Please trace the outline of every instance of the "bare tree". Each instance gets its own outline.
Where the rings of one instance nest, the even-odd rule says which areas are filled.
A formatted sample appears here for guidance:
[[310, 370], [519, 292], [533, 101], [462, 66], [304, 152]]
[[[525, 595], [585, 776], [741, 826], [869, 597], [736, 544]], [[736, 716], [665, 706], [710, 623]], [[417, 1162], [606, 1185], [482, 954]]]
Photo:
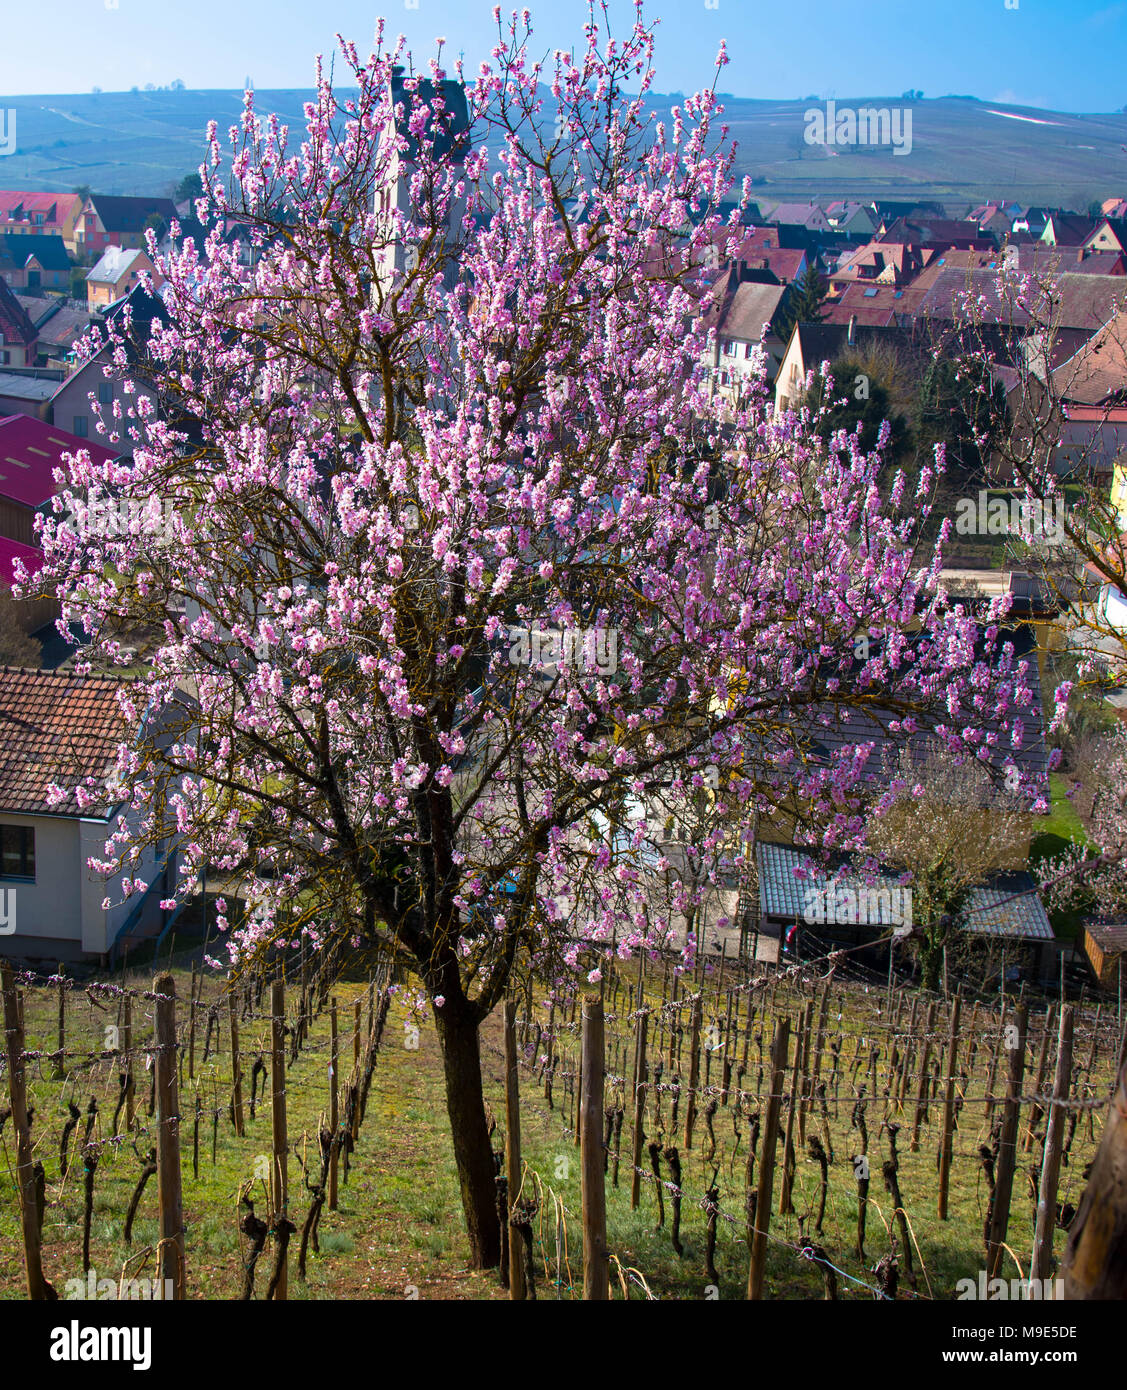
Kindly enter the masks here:
[[886, 865], [903, 871], [912, 890], [913, 943], [919, 959], [923, 988], [938, 988], [945, 947], [968, 925], [968, 905], [973, 888], [994, 871], [1023, 866], [1030, 832], [1027, 800], [1014, 790], [999, 789], [978, 762], [958, 764], [934, 754], [901, 749], [895, 768], [891, 805], [870, 827], [869, 847]]

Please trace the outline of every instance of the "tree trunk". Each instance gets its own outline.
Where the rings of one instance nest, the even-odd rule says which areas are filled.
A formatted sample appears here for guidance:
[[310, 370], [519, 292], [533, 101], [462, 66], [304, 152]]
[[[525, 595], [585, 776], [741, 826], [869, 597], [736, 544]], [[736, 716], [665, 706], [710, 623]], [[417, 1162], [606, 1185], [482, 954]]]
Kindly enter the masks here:
[[920, 941], [918, 950], [921, 972], [921, 988], [932, 993], [939, 990], [943, 956], [943, 945], [925, 937]]
[[1121, 1300], [1127, 1297], [1127, 1065], [1126, 1061], [1121, 1066], [1100, 1146], [1091, 1168], [1091, 1176], [1072, 1224], [1062, 1266], [1065, 1300]]
[[500, 1231], [495, 1198], [494, 1166], [485, 1112], [477, 1025], [466, 1003], [447, 996], [442, 1007], [434, 1010], [443, 1057], [447, 1107], [472, 1263], [474, 1268], [493, 1268], [500, 1264]]

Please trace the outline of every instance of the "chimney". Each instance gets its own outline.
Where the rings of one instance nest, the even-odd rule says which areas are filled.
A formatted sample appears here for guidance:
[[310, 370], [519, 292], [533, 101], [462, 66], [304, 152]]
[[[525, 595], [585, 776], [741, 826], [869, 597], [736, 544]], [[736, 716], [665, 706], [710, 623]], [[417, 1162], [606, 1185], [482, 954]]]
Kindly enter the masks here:
[[1081, 263], [1085, 260], [1086, 252], [1086, 248], [1081, 246], [1077, 250], [1077, 263]]
[[849, 319], [847, 331], [847, 343], [851, 346], [855, 345], [856, 314], [852, 314]]
[[748, 265], [747, 261], [743, 259], [736, 260], [736, 280], [737, 284], [742, 284], [748, 279]]

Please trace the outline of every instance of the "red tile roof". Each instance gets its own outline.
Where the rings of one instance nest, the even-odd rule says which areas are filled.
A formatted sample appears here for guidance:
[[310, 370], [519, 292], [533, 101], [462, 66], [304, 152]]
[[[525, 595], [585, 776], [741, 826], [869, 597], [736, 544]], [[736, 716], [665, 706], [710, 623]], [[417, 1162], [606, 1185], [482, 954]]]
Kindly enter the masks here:
[[74, 194], [18, 190], [2, 190], [0, 194], [0, 229], [13, 225], [33, 224], [33, 215], [38, 212], [44, 215], [43, 231], [61, 227], [68, 211], [81, 202], [79, 195]]
[[72, 673], [19, 670], [0, 667], [0, 811], [19, 814], [106, 815], [104, 805], [80, 810], [73, 796], [54, 808], [47, 803], [47, 786], [53, 781], [69, 786], [90, 776], [99, 781], [104, 777], [117, 745], [128, 733], [115, 696], [121, 682], [97, 676], [79, 677]]
[[53, 469], [63, 466], [62, 455], [86, 448], [95, 464], [105, 463], [118, 456], [114, 451], [29, 416], [16, 415], [0, 418], [0, 495], [36, 509], [60, 490], [53, 478]]

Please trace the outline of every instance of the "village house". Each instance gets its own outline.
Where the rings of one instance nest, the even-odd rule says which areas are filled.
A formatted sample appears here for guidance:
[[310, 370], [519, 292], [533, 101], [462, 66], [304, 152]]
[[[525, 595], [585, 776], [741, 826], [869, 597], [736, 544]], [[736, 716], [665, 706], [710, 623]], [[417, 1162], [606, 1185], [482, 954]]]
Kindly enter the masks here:
[[[109, 346], [81, 362], [65, 379], [51, 387], [48, 409], [51, 421], [83, 440], [106, 437], [99, 430], [100, 420], [91, 400], [93, 396], [101, 412], [102, 422], [112, 422], [115, 403], [119, 405], [123, 415], [135, 408], [140, 397], [145, 396], [155, 405], [155, 392], [140, 385], [137, 394], [127, 397], [121, 380], [115, 376], [107, 379], [105, 371], [110, 359]], [[137, 344], [144, 344], [153, 319], [162, 316], [164, 311], [159, 297], [150, 296], [140, 285], [105, 311], [105, 319], [112, 323], [129, 305], [132, 313], [132, 330], [126, 346], [127, 359], [135, 365], [138, 357]], [[131, 456], [134, 445], [128, 434], [129, 424], [125, 424], [120, 440], [114, 444], [116, 452], [124, 456]]]
[[1099, 479], [1114, 486], [1113, 469], [1127, 454], [1127, 309], [1114, 316], [1070, 356], [1061, 361], [1052, 373], [1053, 397], [1064, 414], [1060, 424], [1060, 442], [1053, 462], [1057, 470], [1065, 474], [1080, 471], [1089, 477]]
[[1092, 218], [1082, 215], [1053, 211], [1048, 214], [1040, 239], [1046, 244], [1057, 246], [1083, 246], [1098, 229], [1099, 224]]
[[5, 282], [0, 279], [0, 369], [9, 367], [20, 368], [35, 367], [38, 350], [38, 336], [33, 323], [22, 304]]
[[0, 233], [39, 236], [59, 236], [69, 252], [75, 253], [78, 222], [82, 212], [83, 202], [81, 195], [36, 191], [0, 191]]
[[912, 282], [919, 273], [937, 254], [936, 250], [905, 242], [870, 241], [853, 252], [843, 256], [827, 276], [832, 294], [838, 294], [851, 284], [860, 283], [902, 288]]
[[829, 232], [833, 230], [825, 212], [818, 204], [812, 203], [779, 203], [763, 219], [769, 223], [801, 228], [806, 231], [815, 232]]
[[991, 237], [1000, 242], [1006, 239], [1013, 231], [1014, 220], [1023, 213], [1019, 205], [1004, 202], [998, 203], [986, 203], [971, 210], [967, 219], [976, 223], [983, 234]]
[[1112, 218], [1105, 216], [1098, 223], [1094, 231], [1082, 244], [1083, 248], [1091, 250], [1121, 252], [1127, 251], [1127, 222], [1119, 218]]
[[792, 330], [783, 354], [775, 381], [775, 408], [779, 412], [796, 408], [806, 390], [806, 379], [808, 374], [819, 370], [823, 362], [831, 362], [852, 351], [864, 351], [878, 344], [888, 344], [900, 351], [907, 351], [911, 345], [911, 334], [897, 327], [862, 326], [853, 318], [845, 325], [824, 323], [798, 323]]
[[60, 489], [54, 478], [54, 471], [65, 467], [63, 456], [86, 449], [95, 464], [103, 464], [118, 456], [115, 451], [74, 435], [54, 425], [23, 415], [0, 418], [0, 536], [31, 547], [37, 544], [34, 523], [35, 513], [50, 514], [50, 501]]
[[0, 276], [13, 290], [69, 290], [72, 262], [62, 238], [58, 236], [45, 236], [31, 239], [6, 232], [0, 234]]
[[[121, 197], [96, 194], [86, 199], [77, 228], [77, 246], [86, 253], [99, 256], [111, 245], [127, 250], [145, 247], [145, 231], [153, 220], [163, 225], [165, 233], [177, 216], [175, 205], [170, 199], [157, 197]], [[158, 228], [158, 242], [162, 234]]]
[[59, 296], [39, 296], [21, 295], [21, 301], [31, 318], [38, 334], [39, 362], [48, 367], [52, 365], [65, 370], [74, 362], [76, 341], [88, 331], [93, 317], [84, 309], [73, 307], [72, 302]]
[[956, 249], [990, 251], [996, 244], [993, 237], [982, 232], [974, 221], [931, 217], [900, 217], [881, 229], [876, 239], [880, 243], [903, 243], [918, 247], [934, 248], [939, 250]]
[[851, 237], [871, 237], [876, 231], [876, 219], [872, 208], [853, 200], [836, 200], [829, 203], [825, 210], [826, 217], [831, 227], [836, 231]]
[[139, 249], [125, 249], [115, 245], [106, 249], [86, 278], [86, 292], [87, 308], [91, 313], [105, 308], [123, 298], [140, 283], [141, 274], [148, 274], [157, 287], [162, 281], [146, 252]]
[[4, 889], [8, 930], [0, 936], [0, 954], [24, 960], [53, 962], [97, 958], [104, 961], [120, 937], [159, 932], [172, 916], [159, 902], [172, 896], [176, 883], [176, 858], [163, 843], [145, 848], [130, 874], [146, 883], [146, 890], [123, 901], [121, 875], [105, 876], [87, 867], [89, 857], [104, 858], [104, 845], [120, 807], [106, 790], [96, 790], [92, 802], [81, 807], [73, 794], [58, 805], [48, 800], [49, 785], [71, 786], [88, 778], [103, 788], [119, 742], [132, 741], [139, 731], [125, 725], [117, 699], [119, 680], [73, 673], [0, 668], [0, 889]]
[[755, 362], [761, 343], [769, 356], [768, 373], [773, 376], [784, 346], [775, 329], [782, 316], [792, 288], [778, 283], [766, 283], [743, 262], [737, 261], [727, 268], [716, 284], [704, 317], [706, 327], [716, 328], [709, 364], [717, 389], [734, 400], [755, 374]]

